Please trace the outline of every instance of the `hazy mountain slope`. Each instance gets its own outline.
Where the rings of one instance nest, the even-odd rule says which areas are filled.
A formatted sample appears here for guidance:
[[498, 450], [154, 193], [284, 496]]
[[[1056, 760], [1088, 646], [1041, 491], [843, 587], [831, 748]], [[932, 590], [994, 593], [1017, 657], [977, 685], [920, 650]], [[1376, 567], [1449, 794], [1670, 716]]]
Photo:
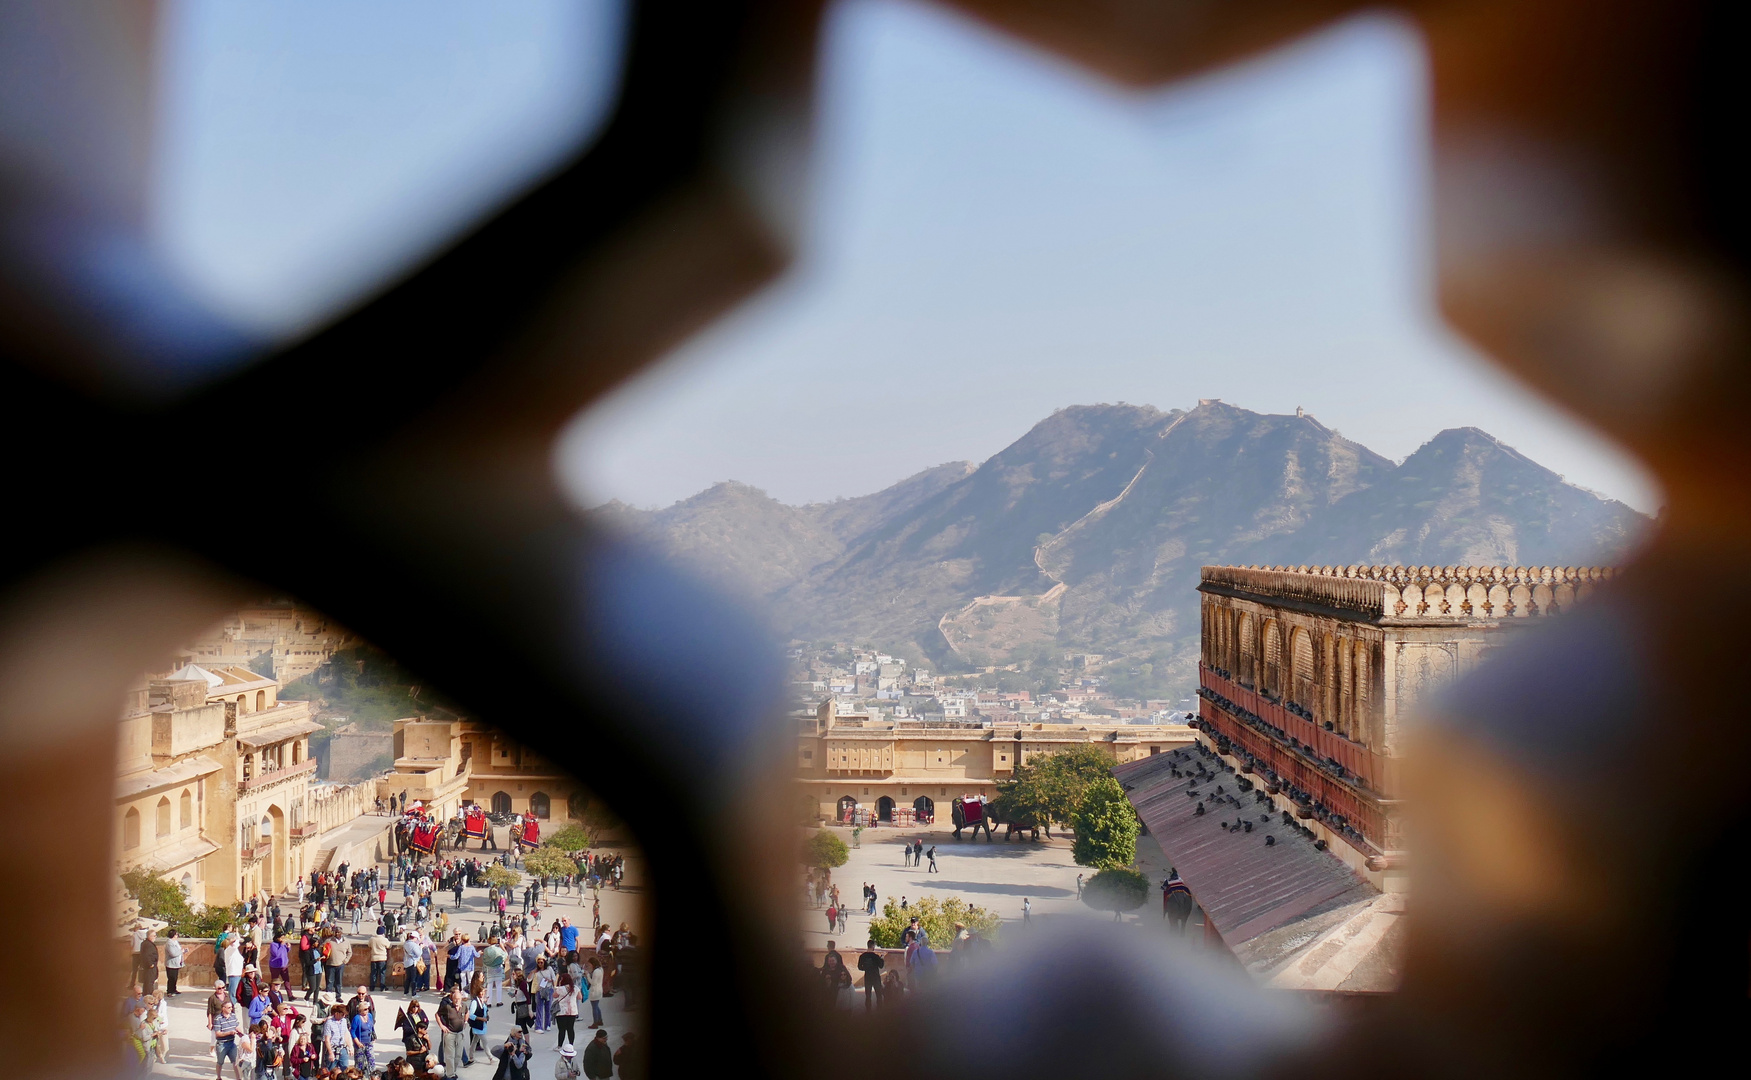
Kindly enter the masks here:
[[844, 544], [853, 544], [898, 517], [910, 512], [924, 502], [973, 473], [977, 467], [974, 463], [962, 461], [944, 464], [925, 470], [874, 494], [809, 505], [806, 509], [815, 513], [819, 522]]
[[976, 467], [971, 462], [955, 462], [931, 468], [871, 495], [795, 507], [783, 504], [759, 489], [733, 481], [723, 482], [662, 510], [643, 511], [615, 500], [591, 511], [591, 517], [604, 526], [654, 542], [670, 558], [731, 592], [766, 597], [797, 581], [815, 567], [840, 555], [846, 546], [897, 515], [904, 514], [966, 476]]
[[[951, 665], [973, 655], [984, 663], [1051, 649], [1103, 653], [1142, 668], [1164, 694], [1188, 688], [1195, 655], [1198, 568], [1208, 563], [1363, 563], [1565, 565], [1622, 559], [1648, 520], [1626, 507], [1563, 483], [1561, 478], [1474, 428], [1445, 431], [1398, 465], [1303, 416], [1265, 415], [1211, 400], [1186, 413], [1129, 405], [1078, 406], [1059, 410], [978, 468], [959, 462], [926, 471], [873, 495], [802, 507], [786, 506], [743, 484], [722, 484], [662, 511], [643, 512], [613, 503], [594, 512], [602, 521], [645, 534], [674, 556], [719, 581], [770, 598], [778, 625], [806, 639], [856, 639]], [[979, 596], [1019, 596], [1022, 601], [968, 604]]]
[[803, 637], [876, 636], [901, 649], [911, 643], [928, 655], [942, 651], [943, 643], [934, 626], [940, 615], [977, 595], [1004, 592], [1043, 592], [1054, 583], [1033, 565], [1036, 539], [1057, 533], [1124, 489], [1147, 459], [1149, 445], [1174, 416], [1146, 406], [1104, 405], [1061, 409], [963, 479], [869, 532], [864, 539], [777, 596], [780, 618]]
[[642, 523], [642, 532], [660, 538], [664, 552], [702, 576], [736, 592], [765, 596], [785, 586], [840, 552], [842, 544], [809, 508], [789, 507], [751, 485], [724, 481], [688, 499], [650, 514]]
[[1162, 432], [1146, 465], [1124, 494], [1040, 546], [1039, 565], [1069, 587], [1061, 602], [1059, 634], [1098, 652], [1151, 637], [1174, 637], [1195, 620], [1199, 567], [1211, 563], [1238, 561], [1267, 538], [1296, 536], [1310, 518], [1393, 473], [1394, 463], [1330, 431], [1309, 416], [1262, 415], [1212, 400], [1185, 414]]
[[1382, 483], [1337, 502], [1292, 537], [1280, 537], [1260, 547], [1259, 559], [1275, 562], [1348, 564], [1358, 562], [1422, 565], [1585, 565], [1622, 560], [1647, 520], [1627, 506], [1564, 483], [1561, 477], [1474, 427], [1445, 430], [1409, 457]]

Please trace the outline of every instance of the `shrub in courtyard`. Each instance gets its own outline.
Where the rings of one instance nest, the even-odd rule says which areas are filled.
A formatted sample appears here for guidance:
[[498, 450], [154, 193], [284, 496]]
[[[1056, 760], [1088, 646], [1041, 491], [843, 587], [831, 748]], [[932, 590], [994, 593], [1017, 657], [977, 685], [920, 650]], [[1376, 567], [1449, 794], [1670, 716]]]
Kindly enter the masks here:
[[845, 864], [849, 857], [849, 849], [843, 840], [826, 829], [820, 829], [808, 837], [803, 846], [802, 859], [804, 865], [822, 869], [833, 869]]
[[1103, 911], [1113, 911], [1116, 919], [1121, 913], [1137, 909], [1146, 901], [1149, 890], [1149, 880], [1142, 872], [1128, 868], [1102, 869], [1085, 883], [1082, 893], [1083, 902], [1093, 908]]
[[584, 851], [594, 846], [594, 838], [589, 830], [579, 824], [569, 824], [556, 831], [544, 841], [543, 847], [552, 847], [562, 852]]
[[1104, 870], [1127, 866], [1136, 861], [1136, 842], [1139, 831], [1139, 821], [1120, 784], [1109, 776], [1089, 784], [1071, 820], [1075, 833], [1072, 856], [1077, 864]]
[[501, 891], [515, 887], [521, 883], [522, 874], [503, 866], [495, 865], [488, 868], [481, 877], [488, 886], [497, 886]]
[[988, 941], [996, 941], [1001, 925], [1001, 917], [996, 913], [980, 907], [969, 905], [959, 897], [950, 897], [940, 900], [933, 896], [923, 896], [902, 910], [896, 901], [890, 899], [883, 905], [880, 915], [870, 921], [870, 935], [880, 947], [895, 948], [900, 946], [902, 934], [912, 917], [918, 917], [933, 949], [953, 949], [956, 921], [975, 931]]
[[557, 847], [544, 845], [527, 853], [522, 860], [524, 868], [529, 874], [553, 880], [573, 875], [578, 872], [578, 864]]

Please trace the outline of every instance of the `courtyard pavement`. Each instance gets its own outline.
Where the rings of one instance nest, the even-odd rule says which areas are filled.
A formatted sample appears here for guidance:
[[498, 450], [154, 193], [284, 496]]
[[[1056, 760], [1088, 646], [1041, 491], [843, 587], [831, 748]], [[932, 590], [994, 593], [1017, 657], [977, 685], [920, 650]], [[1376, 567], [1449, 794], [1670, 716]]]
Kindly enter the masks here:
[[[211, 985], [184, 987], [180, 998], [170, 999], [171, 1047], [168, 1064], [155, 1064], [152, 1076], [211, 1079], [216, 1071], [211, 1039], [205, 1024], [205, 1004]], [[602, 921], [617, 927], [624, 921], [644, 941], [647, 929], [643, 912], [644, 861], [632, 847], [603, 849], [627, 855], [626, 887], [620, 890], [605, 888], [600, 892]], [[394, 1024], [396, 1015], [409, 999], [397, 990], [373, 994], [378, 1006], [376, 1060], [379, 1067], [404, 1050]], [[543, 897], [541, 922], [545, 926], [562, 915], [581, 927], [589, 924], [591, 893], [567, 893], [550, 891]], [[480, 922], [488, 919], [485, 889], [467, 889], [460, 914], [448, 892], [434, 895], [451, 921], [473, 937]], [[625, 995], [618, 994], [602, 1003], [611, 1048], [618, 1049], [640, 1011], [627, 1012]], [[555, 1032], [530, 1033], [534, 1051], [531, 1076], [551, 1077], [558, 1058]], [[487, 1047], [500, 1045], [513, 1025], [510, 1006], [494, 1009], [485, 1040]], [[496, 1071], [497, 1059], [478, 1053], [473, 1065], [460, 1070], [461, 1077], [489, 1078]], [[586, 1004], [577, 1024], [580, 1051], [595, 1032], [589, 1029], [590, 1013]], [[429, 1017], [434, 1010], [440, 995], [430, 992], [417, 995]], [[302, 991], [294, 999], [295, 1008], [306, 1016], [313, 1016], [314, 1006], [304, 1001]], [[356, 993], [356, 985], [346, 986], [343, 1001]], [[390, 896], [391, 905], [397, 903], [400, 882]], [[228, 1064], [225, 1077], [234, 1076]]]
[[[1070, 838], [1004, 841], [1000, 833], [989, 843], [984, 838], [955, 840], [951, 826], [928, 826], [914, 829], [865, 828], [847, 863], [832, 873], [842, 898], [853, 906], [844, 935], [826, 932], [825, 904], [807, 908], [806, 888], [799, 879], [799, 903], [805, 906], [800, 921], [805, 947], [822, 948], [832, 939], [842, 947], [861, 948], [868, 939], [870, 918], [857, 907], [862, 882], [873, 883], [878, 891], [877, 913], [889, 899], [954, 896], [997, 913], [1004, 921], [999, 943], [1012, 943], [1022, 935], [1049, 933], [1053, 925], [1076, 919], [1113, 920], [1110, 912], [1098, 912], [1079, 901], [1076, 876], [1092, 877], [1094, 871], [1074, 863]], [[1166, 933], [1156, 889], [1168, 870], [1160, 849], [1150, 837], [1139, 837], [1139, 865], [1150, 878], [1152, 891], [1142, 908], [1122, 918], [1150, 932]], [[938, 873], [930, 874], [928, 859], [917, 867], [903, 865], [902, 844], [922, 837], [926, 851], [936, 846]], [[1023, 898], [1032, 900], [1028, 926], [1021, 926]], [[831, 831], [851, 844], [850, 830], [831, 826]]]

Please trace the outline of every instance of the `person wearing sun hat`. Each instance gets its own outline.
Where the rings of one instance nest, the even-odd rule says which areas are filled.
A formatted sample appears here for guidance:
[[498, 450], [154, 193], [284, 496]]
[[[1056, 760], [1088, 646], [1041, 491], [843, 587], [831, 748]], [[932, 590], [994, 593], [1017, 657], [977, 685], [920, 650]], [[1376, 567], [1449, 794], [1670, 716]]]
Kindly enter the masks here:
[[577, 1059], [575, 1047], [569, 1042], [560, 1047], [559, 1055], [554, 1074], [555, 1080], [577, 1080], [582, 1075]]

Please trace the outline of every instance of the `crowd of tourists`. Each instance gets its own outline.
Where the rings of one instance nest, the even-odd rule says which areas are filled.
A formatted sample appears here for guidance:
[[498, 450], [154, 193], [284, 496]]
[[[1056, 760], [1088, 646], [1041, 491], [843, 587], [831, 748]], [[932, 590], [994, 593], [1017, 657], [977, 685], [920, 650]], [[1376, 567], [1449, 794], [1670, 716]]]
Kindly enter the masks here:
[[[551, 1034], [559, 1051], [555, 1080], [644, 1076], [642, 1046], [630, 1031], [611, 1047], [605, 1027], [604, 1002], [618, 996], [621, 1011], [634, 1010], [639, 941], [624, 922], [617, 928], [599, 921], [599, 898], [588, 931], [563, 918], [542, 919], [543, 893], [622, 881], [625, 863], [619, 855], [582, 855], [579, 874], [553, 883], [540, 877], [523, 886], [517, 911], [515, 890], [489, 883], [486, 871], [495, 863], [513, 863], [510, 852], [489, 861], [474, 857], [423, 862], [405, 855], [387, 866], [313, 872], [284, 897], [251, 897], [238, 925], [227, 924], [213, 943], [214, 982], [207, 992], [206, 1023], [219, 1080], [350, 1080], [369, 1077], [452, 1078], [478, 1061], [493, 1064], [492, 1080], [529, 1080], [534, 1040]], [[154, 931], [137, 927], [133, 981], [120, 1014], [125, 1037], [141, 1074], [168, 1060], [170, 1037], [166, 1000], [188, 992], [179, 982], [188, 952], [174, 930], [160, 943]], [[379, 995], [388, 993], [393, 961], [400, 961], [403, 1003], [395, 1007], [391, 1029], [400, 1040], [403, 1053], [378, 1063]], [[343, 1000], [346, 965], [354, 953], [347, 926], [367, 940], [370, 975]], [[457, 925], [467, 889], [486, 889], [487, 911], [477, 929]], [[510, 1023], [503, 1039], [489, 1039], [488, 1028], [500, 1008]], [[579, 1020], [596, 1033], [579, 1045]], [[161, 943], [163, 948], [164, 993], [158, 992]], [[429, 1013], [419, 995], [437, 994]]]

